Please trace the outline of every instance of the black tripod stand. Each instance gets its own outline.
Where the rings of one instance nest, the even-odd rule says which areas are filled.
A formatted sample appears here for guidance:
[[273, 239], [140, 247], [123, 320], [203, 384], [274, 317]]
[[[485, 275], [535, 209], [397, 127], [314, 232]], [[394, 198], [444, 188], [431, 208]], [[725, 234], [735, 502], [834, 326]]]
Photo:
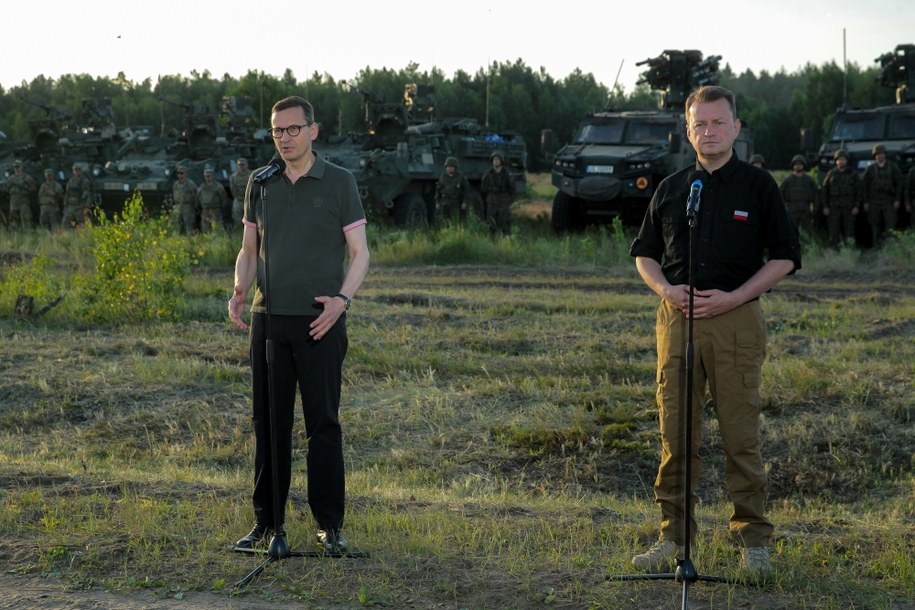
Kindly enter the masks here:
[[269, 283], [270, 279], [267, 231], [267, 219], [268, 209], [265, 181], [275, 173], [282, 173], [285, 165], [281, 159], [275, 158], [261, 173], [254, 177], [254, 182], [260, 183], [260, 195], [262, 203], [263, 233], [262, 245], [264, 261], [264, 279], [263, 292], [265, 296], [265, 351], [267, 366], [268, 394], [268, 415], [270, 439], [270, 453], [274, 525], [276, 529], [266, 550], [261, 549], [232, 547], [234, 552], [266, 556], [265, 560], [244, 578], [235, 584], [234, 589], [240, 589], [248, 585], [271, 563], [291, 557], [318, 557], [322, 558], [367, 557], [366, 553], [358, 551], [327, 552], [322, 550], [306, 551], [294, 551], [290, 549], [282, 526], [283, 502], [280, 497], [276, 431], [274, 373], [275, 354], [271, 324], [271, 304]]
[[698, 581], [727, 583], [732, 582], [723, 577], [700, 575], [695, 568], [691, 558], [691, 538], [692, 502], [691, 485], [692, 481], [693, 423], [693, 380], [694, 358], [693, 328], [694, 284], [695, 256], [694, 248], [698, 223], [696, 215], [699, 208], [699, 199], [702, 187], [701, 179], [692, 180], [690, 195], [687, 204], [687, 216], [689, 223], [688, 286], [689, 293], [688, 304], [687, 341], [685, 349], [685, 364], [686, 386], [684, 434], [685, 438], [683, 457], [685, 461], [683, 492], [683, 536], [684, 544], [683, 557], [677, 561], [677, 567], [675, 573], [653, 573], [610, 576], [610, 580], [674, 580], [682, 583], [682, 591], [681, 606], [683, 610], [688, 609], [688, 587]]

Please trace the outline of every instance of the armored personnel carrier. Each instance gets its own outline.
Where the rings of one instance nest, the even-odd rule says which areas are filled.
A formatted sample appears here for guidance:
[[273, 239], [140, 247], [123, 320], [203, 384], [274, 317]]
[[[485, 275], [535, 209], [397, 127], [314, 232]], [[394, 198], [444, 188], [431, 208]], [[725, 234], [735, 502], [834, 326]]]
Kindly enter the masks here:
[[125, 201], [137, 190], [141, 193], [147, 210], [159, 213], [165, 204], [165, 197], [171, 193], [171, 183], [173, 179], [174, 159], [169, 147], [175, 138], [157, 136], [152, 126], [136, 125], [124, 129], [125, 140], [105, 166], [105, 174], [95, 189], [100, 196], [103, 209], [108, 213], [113, 213], [121, 210]]
[[224, 98], [221, 103], [221, 113], [219, 117], [207, 106], [198, 104], [182, 104], [159, 97], [160, 102], [181, 106], [184, 110], [184, 123], [180, 132], [157, 137], [149, 127], [134, 127], [129, 130], [129, 135], [107, 166], [101, 190], [104, 206], [119, 208], [132, 192], [139, 191], [147, 208], [155, 213], [169, 209], [176, 168], [181, 165], [187, 168], [189, 178], [199, 185], [203, 183], [204, 169], [213, 169], [217, 181], [228, 190], [229, 176], [237, 169], [236, 158], [246, 157], [252, 167], [268, 163], [274, 147], [265, 128], [256, 129], [254, 114], [249, 101], [245, 98]]
[[[660, 56], [637, 63], [648, 66], [638, 82], [649, 84], [653, 90], [661, 91], [658, 110], [640, 111], [617, 111], [607, 108], [583, 118], [569, 143], [561, 148], [554, 156], [551, 181], [557, 189], [552, 208], [552, 225], [557, 232], [581, 230], [587, 225], [608, 222], [617, 217], [624, 225], [639, 226], [655, 189], [666, 176], [695, 162], [695, 152], [685, 136], [686, 128], [683, 106], [690, 92], [697, 86], [717, 83], [719, 55], [704, 58], [699, 50], [665, 50]], [[752, 133], [743, 129], [735, 146], [741, 159], [748, 159], [752, 153]]]
[[511, 172], [519, 192], [525, 191], [527, 154], [524, 139], [512, 131], [487, 129], [471, 118], [434, 118], [435, 102], [434, 88], [410, 84], [405, 87], [403, 99], [395, 104], [363, 91], [367, 129], [365, 135], [353, 137], [348, 144], [316, 143], [316, 148], [330, 160], [351, 170], [356, 177], [367, 214], [374, 218], [388, 220], [399, 226], [426, 225], [434, 218], [434, 196], [436, 183], [443, 172], [446, 159], [453, 156], [458, 160], [460, 171], [466, 176], [472, 187], [471, 206], [481, 213], [482, 205], [479, 188], [483, 174], [491, 167], [490, 155], [497, 151], [502, 152], [505, 167]]
[[[0, 161], [0, 187], [12, 172], [13, 161], [22, 161], [24, 171], [33, 177], [38, 185], [44, 181], [44, 169], [52, 169], [58, 182], [65, 183], [72, 175], [72, 167], [76, 162], [81, 165], [85, 174], [95, 183], [104, 173], [104, 165], [121, 144], [122, 136], [114, 125], [112, 104], [109, 98], [87, 98], [82, 100], [80, 111], [75, 118], [67, 111], [21, 97], [24, 102], [43, 109], [45, 116], [29, 120], [29, 140], [25, 144], [9, 147], [7, 153]], [[33, 203], [33, 217], [37, 218], [37, 199]]]
[[207, 106], [195, 104], [180, 104], [160, 97], [158, 101], [183, 107], [185, 112], [183, 129], [175, 135], [153, 136], [151, 130], [140, 127], [132, 130], [129, 138], [105, 168], [107, 173], [100, 188], [103, 204], [107, 208], [118, 209], [135, 190], [141, 194], [146, 208], [157, 213], [168, 207], [176, 168], [180, 164], [187, 164], [191, 179], [199, 184], [203, 178], [203, 162], [211, 159], [217, 152], [217, 119]]

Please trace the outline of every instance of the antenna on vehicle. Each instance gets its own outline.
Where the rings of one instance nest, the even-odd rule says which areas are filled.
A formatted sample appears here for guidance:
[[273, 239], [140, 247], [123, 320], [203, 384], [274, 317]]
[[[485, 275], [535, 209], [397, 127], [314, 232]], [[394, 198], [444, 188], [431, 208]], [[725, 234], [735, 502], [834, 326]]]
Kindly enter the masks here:
[[847, 65], [846, 44], [846, 30], [847, 29], [843, 28], [843, 108], [848, 108], [847, 87], [847, 77], [848, 69]]
[[615, 90], [618, 83], [621, 71], [625, 60], [624, 57], [621, 61], [615, 80], [612, 88], [611, 91]]

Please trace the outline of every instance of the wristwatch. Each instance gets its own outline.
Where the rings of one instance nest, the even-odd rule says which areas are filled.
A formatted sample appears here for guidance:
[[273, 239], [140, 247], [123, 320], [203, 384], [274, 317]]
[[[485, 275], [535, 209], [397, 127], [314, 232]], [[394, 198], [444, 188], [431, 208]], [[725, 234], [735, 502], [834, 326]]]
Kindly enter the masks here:
[[335, 298], [341, 298], [344, 302], [344, 307], [345, 311], [348, 311], [349, 307], [350, 307], [351, 299], [347, 296], [341, 293], [335, 294]]

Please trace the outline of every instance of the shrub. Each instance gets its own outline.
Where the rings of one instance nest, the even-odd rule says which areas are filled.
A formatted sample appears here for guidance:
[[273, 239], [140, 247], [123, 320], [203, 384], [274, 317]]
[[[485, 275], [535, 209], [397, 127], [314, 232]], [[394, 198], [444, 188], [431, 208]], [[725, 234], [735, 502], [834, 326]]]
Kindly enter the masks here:
[[178, 319], [182, 308], [183, 285], [189, 270], [189, 255], [181, 238], [175, 235], [167, 218], [149, 218], [145, 213], [141, 196], [136, 192], [125, 204], [122, 214], [109, 219], [102, 213], [98, 225], [90, 229], [96, 266], [94, 275], [78, 279], [87, 307], [86, 315], [90, 320], [118, 322], [158, 319]]

